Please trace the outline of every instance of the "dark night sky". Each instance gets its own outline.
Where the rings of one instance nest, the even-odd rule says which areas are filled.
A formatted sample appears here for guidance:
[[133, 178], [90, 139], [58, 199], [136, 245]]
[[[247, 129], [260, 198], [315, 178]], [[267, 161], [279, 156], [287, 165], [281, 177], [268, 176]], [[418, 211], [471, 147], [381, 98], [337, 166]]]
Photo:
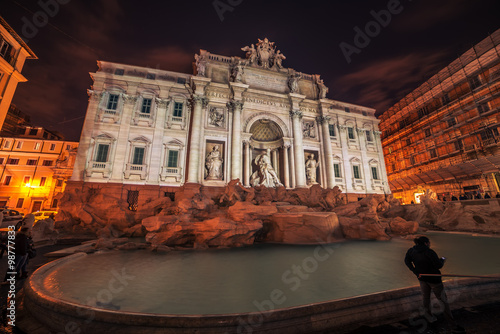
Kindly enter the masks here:
[[354, 45], [355, 26], [362, 28], [373, 19], [370, 12], [386, 9], [393, 0], [335, 1], [280, 1], [216, 0], [220, 3], [233, 3], [232, 11], [225, 11], [223, 22], [214, 7], [214, 0], [201, 1], [61, 0], [64, 4], [50, 14], [47, 25], [38, 28], [37, 32], [26, 30], [28, 22], [33, 22], [33, 15], [43, 10], [39, 3], [57, 3], [56, 0], [0, 0], [0, 15], [23, 37], [28, 38], [28, 43], [40, 60], [28, 60], [22, 72], [30, 81], [19, 85], [13, 102], [32, 118], [32, 123], [62, 132], [68, 140], [78, 141], [87, 105], [87, 89], [93, 84], [88, 73], [97, 70], [96, 59], [182, 72], [191, 74], [193, 57], [201, 48], [217, 54], [245, 57], [241, 47], [257, 42], [257, 38], [268, 37], [287, 58], [282, 64], [298, 71], [311, 74], [321, 74], [330, 91], [327, 98], [373, 107], [382, 112], [475, 44], [500, 27], [499, 21], [500, 5], [497, 0], [400, 0], [400, 13], [392, 15], [390, 23], [371, 39], [368, 45], [352, 56], [352, 61], [348, 64], [339, 46], [342, 42]]

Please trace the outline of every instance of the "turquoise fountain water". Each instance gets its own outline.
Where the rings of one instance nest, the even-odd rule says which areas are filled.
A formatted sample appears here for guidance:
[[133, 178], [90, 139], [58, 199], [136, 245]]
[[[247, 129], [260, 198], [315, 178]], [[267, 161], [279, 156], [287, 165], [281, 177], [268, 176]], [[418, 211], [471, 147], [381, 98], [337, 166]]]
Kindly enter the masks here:
[[[199, 251], [179, 251], [161, 254], [156, 254], [149, 251], [116, 251], [90, 255], [61, 265], [44, 278], [44, 287], [52, 296], [68, 301], [113, 310], [159, 314], [223, 314], [260, 311], [271, 307], [282, 308], [338, 299], [416, 285], [416, 278], [405, 266], [403, 260], [406, 250], [414, 244], [411, 240], [395, 239], [389, 242], [369, 241], [354, 241], [318, 246], [260, 245], [245, 248]], [[500, 273], [500, 238], [484, 237], [457, 234], [429, 233], [433, 247], [439, 255], [449, 258], [442, 273], [481, 275]]]

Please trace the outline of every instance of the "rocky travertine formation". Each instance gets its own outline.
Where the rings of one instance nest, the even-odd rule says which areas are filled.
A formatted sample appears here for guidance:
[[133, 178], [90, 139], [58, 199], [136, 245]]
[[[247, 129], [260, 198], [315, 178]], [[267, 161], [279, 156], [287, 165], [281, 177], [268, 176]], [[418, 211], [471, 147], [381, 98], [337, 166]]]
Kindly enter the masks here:
[[[417, 234], [420, 225], [434, 229], [492, 232], [500, 232], [500, 206], [496, 200], [484, 201], [486, 205], [468, 205], [464, 202], [439, 202], [429, 193], [423, 200], [423, 204], [402, 206], [392, 195], [371, 195], [357, 202], [344, 204], [344, 197], [339, 189], [322, 189], [319, 185], [287, 191], [284, 187], [272, 188], [260, 187], [246, 188], [233, 179], [219, 195], [210, 195], [204, 192], [201, 185], [186, 186], [176, 193], [174, 202], [166, 197], [148, 201], [135, 211], [129, 210], [126, 201], [108, 195], [101, 189], [74, 189], [61, 199], [60, 213], [56, 218], [56, 230], [61, 233], [86, 234], [103, 239], [127, 237], [145, 237], [155, 250], [170, 246], [204, 247], [232, 247], [252, 244], [256, 241], [304, 244], [345, 239], [389, 240], [392, 236]], [[40, 225], [34, 232], [44, 236], [55, 235], [49, 225]], [[123, 248], [136, 246], [118, 245]]]

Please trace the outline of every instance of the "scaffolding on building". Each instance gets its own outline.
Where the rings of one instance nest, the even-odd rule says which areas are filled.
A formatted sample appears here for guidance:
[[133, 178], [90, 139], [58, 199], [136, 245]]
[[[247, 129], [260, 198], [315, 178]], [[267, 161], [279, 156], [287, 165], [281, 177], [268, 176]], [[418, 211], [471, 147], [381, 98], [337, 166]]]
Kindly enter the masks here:
[[416, 187], [433, 183], [446, 182], [460, 185], [464, 178], [473, 178], [489, 173], [500, 171], [500, 156], [498, 152], [500, 116], [500, 29], [499, 29], [463, 54], [397, 103], [379, 117], [387, 169], [391, 188], [397, 191], [409, 190]]

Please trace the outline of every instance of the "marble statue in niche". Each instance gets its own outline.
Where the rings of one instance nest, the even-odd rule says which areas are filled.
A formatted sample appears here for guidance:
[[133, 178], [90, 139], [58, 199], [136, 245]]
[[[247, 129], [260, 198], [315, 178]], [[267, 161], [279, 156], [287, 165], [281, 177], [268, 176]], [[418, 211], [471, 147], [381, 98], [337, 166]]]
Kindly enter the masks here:
[[223, 180], [223, 175], [222, 166], [223, 162], [222, 155], [219, 148], [219, 145], [214, 145], [211, 151], [207, 155], [205, 160], [205, 164], [207, 171], [207, 175], [206, 180]]
[[314, 154], [310, 154], [305, 164], [306, 172], [307, 185], [317, 184], [316, 177], [316, 172], [318, 167], [321, 164], [314, 159]]

